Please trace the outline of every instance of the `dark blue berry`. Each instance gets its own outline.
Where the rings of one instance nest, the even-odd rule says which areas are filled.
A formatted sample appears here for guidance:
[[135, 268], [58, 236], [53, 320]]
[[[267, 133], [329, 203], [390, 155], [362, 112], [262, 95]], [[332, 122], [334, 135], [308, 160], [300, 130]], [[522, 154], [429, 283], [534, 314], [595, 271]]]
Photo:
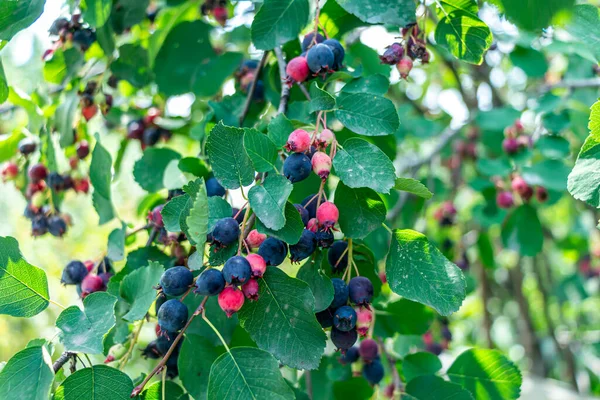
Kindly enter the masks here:
[[349, 293], [348, 287], [342, 279], [336, 278], [331, 279], [334, 290], [334, 296], [330, 308], [334, 310], [338, 308], [347, 304]]
[[295, 209], [296, 208], [300, 215], [303, 223], [305, 227], [307, 225], [310, 218], [309, 217], [309, 212], [300, 204], [294, 204]]
[[[301, 46], [303, 52], [306, 52], [308, 48], [311, 44], [316, 33], [312, 32], [304, 36]], [[319, 33], [317, 33], [316, 36], [316, 43], [322, 43], [325, 39], [325, 37]]]
[[155, 301], [155, 314], [158, 314], [158, 311], [162, 305], [163, 304], [168, 300], [167, 295], [161, 292], [162, 293], [159, 293]]
[[340, 362], [342, 362], [342, 364], [348, 364], [356, 362], [359, 358], [359, 354], [358, 347], [354, 346], [350, 348], [340, 357]]
[[341, 69], [345, 55], [345, 51], [343, 47], [338, 40], [334, 39], [328, 39], [323, 42], [323, 44], [329, 46], [332, 51], [334, 55], [334, 62], [333, 69], [337, 70]]
[[441, 336], [445, 339], [449, 341], [453, 340], [452, 339], [452, 334], [447, 326], [443, 326], [441, 330]]
[[265, 90], [263, 81], [261, 80], [257, 80], [254, 91], [253, 96], [253, 100], [258, 101], [264, 100], [264, 94]]
[[84, 263], [80, 261], [71, 261], [65, 267], [62, 274], [61, 283], [68, 285], [80, 284], [84, 278], [88, 273], [88, 271]]
[[351, 279], [348, 285], [349, 294], [349, 298], [352, 303], [359, 305], [365, 305], [370, 303], [373, 297], [373, 286], [371, 282], [368, 278], [359, 276]]
[[293, 245], [290, 245], [289, 249], [290, 251], [290, 257], [292, 262], [298, 262], [308, 257], [313, 254], [316, 249], [316, 237], [315, 233], [307, 229], [304, 229], [301, 235], [301, 237], [297, 244]]
[[329, 308], [315, 314], [317, 320], [322, 327], [323, 328], [328, 328], [333, 326], [333, 314], [332, 310]]
[[434, 354], [438, 356], [442, 353], [443, 349], [443, 347], [438, 343], [431, 343], [427, 345], [426, 346], [426, 351], [427, 351]]
[[95, 32], [90, 29], [78, 29], [73, 34], [73, 42], [78, 45], [82, 51], [86, 51], [96, 40], [96, 36]]
[[283, 164], [283, 175], [291, 181], [292, 183], [299, 182], [307, 178], [310, 174], [312, 170], [311, 160], [305, 154], [301, 153], [294, 153], [287, 157]]
[[317, 245], [322, 248], [329, 248], [334, 242], [334, 237], [333, 232], [329, 229], [321, 229], [316, 232], [316, 235]]
[[375, 360], [374, 362], [363, 364], [363, 376], [370, 384], [375, 385], [379, 383], [383, 379], [384, 375], [384, 368], [380, 360]]
[[178, 376], [178, 359], [179, 353], [177, 353], [173, 352], [165, 364], [167, 368], [167, 376], [169, 379], [173, 379]]
[[26, 218], [31, 219], [33, 219], [37, 214], [38, 216], [39, 210], [35, 211], [30, 203], [29, 202], [26, 206], [26, 207], [23, 214]]
[[[156, 344], [156, 348], [160, 355], [160, 356], [164, 356], [168, 351], [173, 343], [178, 333], [170, 332], [162, 332], [160, 336], [154, 341]], [[183, 341], [180, 340], [177, 344], [173, 352], [179, 352], [179, 348], [180, 348]]]
[[221, 197], [221, 196], [225, 195], [225, 190], [223, 186], [218, 182], [216, 178], [212, 177], [207, 179], [205, 185], [206, 185], [207, 193], [208, 197], [217, 196]]
[[66, 231], [67, 229], [67, 225], [64, 219], [59, 216], [53, 216], [48, 219], [48, 230], [53, 236], [58, 237], [62, 237]]
[[244, 73], [249, 71], [257, 69], [259, 62], [258, 60], [245, 60], [242, 65], [240, 69], [240, 73]]
[[223, 268], [222, 273], [226, 282], [235, 285], [239, 285], [243, 284], [251, 278], [252, 272], [251, 267], [248, 261], [242, 256], [235, 256], [227, 260]]
[[36, 142], [32, 139], [30, 138], [25, 138], [20, 141], [19, 140], [18, 146], [19, 152], [23, 154], [24, 155], [28, 155], [32, 153], [36, 150], [37, 146]]
[[345, 305], [335, 310], [334, 315], [334, 327], [342, 331], [348, 331], [352, 329], [356, 326], [357, 315], [355, 311], [352, 307]]
[[318, 198], [317, 200], [316, 194], [312, 194], [308, 196], [303, 200], [302, 199], [301, 205], [308, 211], [309, 219], [316, 218], [317, 202]]
[[272, 237], [268, 237], [259, 247], [258, 253], [265, 261], [267, 265], [273, 266], [277, 266], [281, 264], [285, 259], [287, 255], [288, 249], [286, 243], [278, 239]]
[[216, 269], [211, 268], [206, 270], [200, 274], [196, 281], [196, 288], [194, 292], [201, 295], [208, 296], [218, 295], [224, 288], [226, 283], [222, 272]]
[[330, 47], [322, 43], [317, 44], [309, 49], [306, 57], [309, 68], [314, 74], [319, 73], [322, 71], [327, 71], [334, 67], [334, 54]]
[[36, 215], [32, 220], [31, 231], [33, 236], [35, 237], [44, 235], [48, 230], [48, 223], [47, 218], [43, 215]]
[[149, 343], [143, 350], [142, 348], [142, 356], [146, 359], [148, 358], [153, 359], [157, 359], [161, 358], [161, 355], [158, 349], [158, 345], [157, 340], [154, 340]]
[[213, 241], [219, 245], [224, 247], [229, 245], [237, 241], [240, 233], [239, 224], [234, 218], [225, 218], [216, 222], [213, 228], [212, 233]]
[[176, 299], [172, 299], [166, 301], [160, 308], [157, 315], [158, 319], [158, 323], [162, 331], [172, 332], [176, 332], [182, 329], [186, 323], [188, 318], [188, 309], [183, 303]]
[[169, 296], [179, 296], [186, 292], [193, 282], [193, 274], [189, 269], [183, 266], [176, 266], [171, 268], [170, 268], [163, 273], [160, 280], [160, 285], [164, 293]]
[[331, 339], [336, 348], [342, 351], [342, 353], [349, 349], [356, 343], [358, 337], [357, 330], [353, 329], [349, 331], [342, 331], [333, 327], [331, 330]]
[[161, 136], [161, 132], [159, 128], [155, 127], [149, 127], [144, 130], [143, 134], [142, 139], [143, 144], [147, 146], [153, 146], [159, 141]]
[[334, 273], [339, 273], [343, 271], [347, 267], [348, 263], [348, 253], [344, 253], [348, 247], [348, 243], [344, 241], [336, 241], [331, 247], [328, 251], [328, 261]]

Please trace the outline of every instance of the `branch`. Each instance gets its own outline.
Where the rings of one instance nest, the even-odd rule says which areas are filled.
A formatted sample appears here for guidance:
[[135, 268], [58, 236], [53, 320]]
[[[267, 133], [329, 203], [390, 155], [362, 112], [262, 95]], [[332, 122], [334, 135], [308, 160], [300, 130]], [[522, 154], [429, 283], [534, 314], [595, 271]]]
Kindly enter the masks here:
[[59, 371], [69, 360], [76, 356], [77, 352], [64, 351], [61, 355], [54, 363], [53, 365], [53, 369], [55, 373]]
[[394, 358], [389, 355], [381, 338], [377, 338], [377, 342], [378, 342], [382, 352], [385, 356], [392, 374], [393, 383], [394, 387], [394, 392], [398, 391], [402, 391], [403, 385], [397, 369], [396, 367]]
[[260, 74], [265, 64], [268, 57], [269, 51], [264, 51], [263, 55], [255, 71], [253, 79], [249, 88], [243, 110], [241, 114], [239, 120], [239, 124], [241, 128], [249, 110], [251, 103], [256, 87], [257, 81], [259, 80]]
[[600, 87], [600, 77], [593, 77], [595, 78], [572, 80], [566, 80], [558, 82], [553, 84], [545, 85], [542, 88], [542, 93], [549, 91], [556, 88], [565, 88], [569, 89], [586, 88]]
[[277, 58], [280, 75], [281, 83], [281, 94], [280, 101], [278, 109], [278, 113], [283, 114], [287, 111], [287, 105], [290, 95], [290, 91], [291, 87], [287, 84], [286, 79], [287, 75], [286, 70], [286, 63], [284, 59], [283, 54], [280, 47], [275, 47], [274, 51]]

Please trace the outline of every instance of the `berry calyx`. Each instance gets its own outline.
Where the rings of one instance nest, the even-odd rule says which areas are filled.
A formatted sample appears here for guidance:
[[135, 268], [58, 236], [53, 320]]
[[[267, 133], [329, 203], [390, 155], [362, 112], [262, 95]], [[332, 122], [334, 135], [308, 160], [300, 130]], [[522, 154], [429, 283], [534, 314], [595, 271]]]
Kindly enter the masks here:
[[337, 208], [334, 203], [327, 201], [319, 206], [316, 213], [316, 217], [319, 223], [323, 228], [328, 229], [332, 228], [337, 222], [339, 217], [339, 212]]
[[149, 223], [158, 228], [160, 228], [164, 227], [164, 224], [161, 212], [164, 206], [162, 204], [155, 207], [148, 213], [148, 217], [147, 218]]
[[213, 296], [219, 294], [225, 287], [226, 283], [224, 278], [222, 272], [213, 268], [211, 268], [204, 271], [200, 274], [196, 280], [196, 288], [193, 292], [200, 295], [209, 296]]
[[249, 279], [241, 288], [242, 292], [246, 298], [252, 301], [254, 301], [258, 300], [259, 294], [259, 284], [257, 280], [255, 279]]
[[234, 256], [225, 262], [222, 272], [226, 282], [233, 285], [239, 285], [243, 284], [249, 280], [252, 274], [251, 266], [248, 261], [244, 257], [240, 256]]
[[250, 265], [252, 273], [252, 277], [257, 278], [261, 278], [267, 269], [267, 265], [263, 257], [258, 254], [247, 254], [246, 259]]
[[229, 286], [224, 289], [218, 296], [218, 303], [221, 308], [226, 314], [229, 318], [235, 313], [241, 309], [244, 303], [245, 297], [241, 290], [240, 290], [235, 287]]
[[193, 274], [189, 269], [183, 266], [176, 266], [166, 270], [162, 275], [160, 281], [160, 287], [165, 294], [169, 296], [179, 296], [186, 292], [193, 282]]
[[304, 82], [308, 77], [310, 73], [309, 67], [305, 57], [299, 56], [289, 61], [286, 67], [286, 72], [289, 80], [295, 82]]
[[330, 173], [332, 166], [332, 161], [330, 157], [326, 153], [318, 151], [314, 154], [311, 160], [312, 167], [314, 172], [323, 180], [327, 179]]
[[317, 230], [316, 235], [317, 245], [322, 248], [329, 248], [334, 242], [334, 236], [332, 230], [327, 228], [319, 228], [319, 230]]
[[372, 283], [368, 278], [359, 276], [351, 279], [348, 285], [349, 298], [351, 302], [357, 305], [368, 305], [371, 301], [373, 297], [374, 292]]
[[403, 59], [399, 61], [396, 67], [402, 79], [406, 79], [411, 71], [413, 66], [413, 61], [409, 58], [403, 58]]
[[289, 136], [286, 145], [284, 146], [286, 150], [296, 153], [303, 153], [309, 150], [311, 143], [310, 136], [308, 132], [302, 129], [295, 129]]
[[176, 299], [170, 299], [161, 305], [157, 313], [158, 323], [162, 332], [177, 332], [185, 326], [188, 318], [188, 309], [183, 303]]
[[334, 314], [334, 318], [333, 322], [336, 329], [343, 331], [348, 331], [355, 328], [356, 324], [357, 316], [355, 310], [349, 306], [345, 305], [335, 310]]
[[258, 248], [264, 241], [267, 237], [266, 234], [259, 233], [256, 229], [252, 229], [249, 233], [246, 239], [246, 244], [251, 248]]

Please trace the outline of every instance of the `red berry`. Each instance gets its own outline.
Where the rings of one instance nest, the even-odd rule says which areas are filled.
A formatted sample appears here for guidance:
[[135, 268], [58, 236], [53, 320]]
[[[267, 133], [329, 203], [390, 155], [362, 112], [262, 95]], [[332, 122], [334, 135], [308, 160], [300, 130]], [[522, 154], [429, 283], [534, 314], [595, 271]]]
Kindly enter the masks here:
[[319, 224], [317, 219], [315, 218], [313, 218], [309, 220], [307, 224], [307, 229], [311, 231], [316, 233], [317, 232], [319, 228]]
[[255, 279], [251, 279], [245, 283], [241, 288], [243, 293], [246, 298], [252, 301], [254, 301], [258, 300], [259, 294], [259, 285], [257, 280]]
[[320, 225], [325, 228], [331, 228], [337, 223], [339, 216], [339, 212], [337, 208], [334, 203], [328, 201], [321, 204], [317, 210], [316, 217]]
[[378, 355], [378, 346], [376, 341], [372, 339], [365, 339], [360, 342], [359, 348], [359, 353], [362, 359], [367, 363], [374, 361]]
[[88, 178], [84, 178], [82, 179], [76, 180], [74, 184], [74, 188], [76, 192], [87, 193], [88, 193], [90, 187], [90, 183]]
[[517, 153], [519, 149], [519, 143], [516, 138], [508, 137], [506, 138], [505, 138], [502, 144], [504, 152], [510, 155]]
[[296, 129], [289, 135], [287, 143], [284, 147], [289, 151], [297, 153], [303, 153], [309, 150], [311, 144], [310, 135], [305, 130], [301, 129]]
[[396, 67], [399, 72], [402, 79], [406, 79], [411, 71], [413, 66], [413, 61], [408, 58], [403, 58], [396, 66]]
[[48, 170], [47, 169], [43, 164], [39, 163], [34, 165], [29, 169], [28, 175], [32, 183], [36, 183], [47, 178], [48, 174]]
[[497, 194], [496, 200], [498, 207], [506, 209], [510, 208], [514, 205], [514, 201], [512, 193], [508, 191], [502, 191]]
[[547, 189], [541, 186], [538, 186], [536, 189], [536, 196], [537, 200], [541, 203], [546, 202], [548, 199], [548, 193]]
[[309, 67], [305, 57], [299, 56], [289, 61], [287, 65], [286, 70], [287, 75], [292, 81], [297, 82], [304, 82], [308, 77], [310, 73]]
[[76, 152], [79, 159], [83, 159], [87, 157], [88, 156], [90, 151], [89, 144], [86, 140], [82, 140], [78, 145]]
[[359, 306], [361, 307], [355, 307], [355, 309], [357, 316], [356, 328], [359, 335], [364, 337], [367, 333], [372, 323], [373, 318], [373, 314], [371, 310], [365, 307]]
[[266, 234], [263, 234], [259, 233], [256, 229], [252, 229], [254, 230], [250, 231], [246, 240], [247, 245], [251, 248], [258, 248], [267, 237]]
[[7, 162], [4, 166], [1, 173], [3, 182], [4, 181], [13, 180], [18, 174], [19, 170], [17, 164], [11, 162]]
[[311, 160], [312, 168], [315, 173], [323, 180], [327, 179], [331, 170], [332, 165], [332, 161], [330, 157], [326, 153], [318, 151], [314, 154]]
[[433, 337], [431, 333], [432, 332], [427, 332], [421, 336], [425, 345], [431, 345], [433, 342]]
[[157, 108], [155, 107], [151, 107], [147, 112], [146, 116], [144, 118], [144, 123], [147, 125], [151, 125], [155, 123], [156, 118], [160, 116], [161, 115], [161, 111]]
[[148, 214], [148, 222], [158, 228], [160, 228], [164, 227], [163, 219], [162, 216], [161, 212], [164, 206], [164, 205], [161, 204], [153, 208]]
[[72, 169], [76, 169], [78, 165], [79, 161], [79, 158], [75, 156], [73, 156], [69, 158], [69, 164], [71, 168]]
[[514, 123], [514, 127], [518, 133], [523, 133], [524, 131], [524, 127], [520, 119], [516, 119]]
[[228, 13], [226, 8], [224, 7], [215, 7], [212, 11], [213, 16], [221, 26], [224, 26], [228, 18]]
[[89, 272], [90, 272], [94, 269], [95, 265], [95, 263], [91, 260], [87, 260], [83, 262], [85, 266], [88, 271]]
[[257, 278], [261, 278], [265, 272], [267, 267], [266, 263], [263, 257], [258, 254], [248, 254], [246, 258], [250, 265], [253, 277]]
[[88, 121], [95, 116], [98, 110], [98, 109], [97, 105], [93, 104], [82, 108], [82, 114], [84, 118]]
[[105, 291], [106, 289], [103, 279], [100, 276], [92, 274], [88, 274], [81, 283], [81, 297], [84, 298], [88, 295], [95, 292], [101, 291]]
[[244, 303], [244, 294], [240, 290], [233, 286], [229, 286], [224, 289], [218, 296], [218, 302], [221, 309], [225, 312], [228, 317], [230, 317], [236, 312], [240, 310]]

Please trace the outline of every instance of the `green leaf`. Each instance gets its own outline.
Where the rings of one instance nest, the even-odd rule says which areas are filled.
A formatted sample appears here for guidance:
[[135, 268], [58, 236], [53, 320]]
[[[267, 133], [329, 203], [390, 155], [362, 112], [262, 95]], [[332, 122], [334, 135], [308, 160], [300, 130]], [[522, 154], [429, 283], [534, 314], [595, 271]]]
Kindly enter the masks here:
[[280, 230], [272, 230], [268, 228], [259, 220], [256, 221], [256, 228], [258, 232], [277, 238], [286, 242], [287, 244], [292, 245], [298, 243], [304, 229], [305, 228], [299, 213], [292, 203], [287, 202], [285, 206], [285, 224]]
[[402, 361], [402, 372], [407, 383], [417, 377], [425, 375], [433, 375], [442, 368], [441, 362], [437, 356], [428, 352], [417, 352], [406, 356]]
[[137, 269], [126, 276], [123, 280], [120, 286], [120, 296], [130, 304], [130, 309], [122, 318], [127, 321], [131, 322], [140, 320], [144, 318], [148, 310], [156, 298], [156, 291], [155, 287], [160, 281], [161, 276], [165, 270], [163, 266], [157, 262], [150, 262], [148, 266]]
[[534, 256], [542, 250], [544, 237], [543, 236], [543, 229], [539, 220], [536, 209], [528, 204], [523, 204], [512, 211], [502, 228], [501, 236], [504, 246], [510, 249], [517, 251], [524, 256]]
[[152, 147], [145, 150], [142, 157], [134, 165], [133, 173], [135, 181], [145, 190], [151, 193], [156, 192], [164, 188], [164, 177], [167, 167], [172, 160], [179, 160], [182, 156], [175, 151], [168, 148], [156, 148]]
[[295, 369], [313, 369], [317, 368], [324, 350], [326, 337], [314, 314], [314, 298], [308, 285], [299, 279], [291, 278], [278, 268], [269, 268], [260, 282], [259, 300], [255, 302], [247, 302], [238, 314], [242, 327], [247, 331], [258, 346], [272, 354], [282, 363]]
[[319, 312], [324, 310], [329, 307], [333, 299], [334, 293], [333, 285], [330, 278], [324, 274], [320, 267], [323, 253], [319, 252], [314, 256], [308, 259], [298, 271], [296, 277], [301, 280], [307, 283], [315, 299], [315, 304], [314, 311]]
[[33, 400], [44, 399], [48, 399], [54, 378], [54, 374], [51, 357], [45, 346], [28, 346], [27, 348], [16, 353], [4, 366], [0, 374], [0, 398], [5, 399]]
[[[600, 39], [600, 11], [595, 5], [589, 4], [582, 4], [572, 7], [572, 16], [570, 21], [566, 28], [569, 33], [583, 46], [591, 51], [595, 57], [597, 61], [600, 60], [600, 50], [596, 44]], [[547, 2], [558, 6], [573, 5], [574, 0], [554, 0]], [[535, 10], [536, 14], [542, 9], [546, 11], [548, 4], [544, 2], [544, 6]]]
[[477, 15], [478, 9], [475, 1], [469, 0], [443, 0], [437, 3], [441, 8], [440, 15], [444, 17], [440, 19], [435, 31], [435, 39], [438, 44], [446, 48], [452, 55], [461, 60], [474, 64], [481, 64], [483, 61], [483, 56], [492, 44], [492, 34], [488, 26]]
[[100, 399], [123, 400], [129, 399], [134, 387], [130, 378], [124, 373], [114, 368], [103, 365], [94, 365], [94, 366], [79, 370], [69, 376], [61, 385], [56, 392], [53, 400], [93, 400]]
[[522, 377], [520, 371], [515, 365], [499, 352], [495, 350], [481, 349], [470, 349], [458, 356], [448, 371], [448, 376], [452, 382], [459, 384], [470, 392], [475, 399], [503, 400], [516, 399], [520, 397], [520, 387], [522, 383]]
[[237, 347], [217, 358], [210, 371], [207, 400], [238, 399], [266, 399], [295, 400], [295, 395], [281, 375], [278, 363], [273, 356], [265, 351], [248, 347]]
[[312, 113], [316, 111], [320, 111], [325, 110], [329, 111], [334, 109], [336, 104], [335, 99], [331, 94], [324, 90], [318, 87], [317, 83], [313, 82], [310, 86], [309, 92], [311, 97], [309, 104], [309, 112]]
[[0, 162], [6, 161], [14, 157], [18, 150], [18, 145], [20, 140], [26, 136], [21, 132], [14, 132], [9, 135], [0, 135]]
[[115, 49], [115, 35], [112, 29], [110, 22], [103, 24], [103, 26], [96, 28], [96, 38], [99, 45], [102, 49], [106, 55], [112, 55]]
[[548, 68], [548, 64], [543, 53], [532, 48], [528, 47], [516, 46], [510, 54], [510, 59], [513, 64], [523, 70], [528, 77], [533, 78], [543, 78]]
[[56, 109], [54, 121], [56, 130], [60, 133], [60, 144], [63, 148], [71, 145], [74, 141], [73, 122], [79, 103], [79, 98], [76, 90], [65, 93], [64, 100], [62, 100], [60, 105]]
[[0, 2], [0, 40], [8, 41], [20, 31], [26, 28], [39, 18], [42, 13], [44, 8], [45, 0], [20, 0], [18, 1], [4, 1]]
[[347, 186], [342, 182], [339, 182], [335, 192], [334, 202], [340, 213], [339, 224], [344, 236], [355, 239], [361, 239], [365, 237], [380, 226], [385, 221], [387, 210], [380, 196], [374, 190], [367, 188], [358, 188], [354, 189]]
[[420, 303], [414, 302], [403, 298], [389, 303], [381, 311], [377, 308], [378, 315], [376, 321], [375, 331], [383, 330], [380, 334], [387, 336], [393, 336], [397, 333], [403, 335], [421, 335], [428, 331], [434, 319], [434, 313], [432, 309]]
[[179, 224], [182, 232], [183, 232], [187, 235], [188, 230], [187, 219], [189, 215], [195, 199], [198, 193], [201, 189], [201, 178], [191, 181], [183, 187], [183, 191], [187, 194], [183, 196], [187, 198], [187, 201], [184, 207], [180, 213]]
[[380, 23], [398, 26], [403, 26], [416, 21], [416, 6], [414, 2], [409, 0], [370, 0], [367, 7], [363, 0], [337, 0], [340, 6], [350, 13], [355, 15], [363, 21], [372, 24], [378, 24]]
[[351, 378], [334, 382], [333, 387], [334, 399], [337, 400], [351, 399], [358, 400], [368, 400], [373, 398], [374, 388], [362, 377], [351, 377]]
[[220, 121], [212, 130], [207, 140], [206, 149], [213, 171], [215, 177], [223, 187], [230, 189], [234, 189], [251, 184], [254, 180], [254, 170], [251, 159], [248, 156], [244, 147], [244, 130], [237, 128], [223, 125]]
[[4, 103], [7, 100], [9, 92], [8, 86], [1, 60], [0, 61], [0, 104]]
[[415, 179], [411, 178], [397, 178], [395, 181], [394, 189], [404, 191], [413, 194], [426, 200], [430, 199], [434, 195], [428, 189], [428, 188], [419, 181]]
[[211, 232], [213, 228], [215, 223], [221, 219], [233, 216], [232, 215], [232, 207], [227, 201], [220, 197], [214, 196], [208, 198], [208, 208], [209, 212], [208, 227], [208, 232]]
[[270, 50], [291, 40], [297, 38], [301, 30], [307, 22], [309, 14], [309, 6], [307, 0], [265, 0], [263, 4], [255, 16], [251, 26], [251, 35], [252, 41], [256, 48], [263, 50]]
[[547, 159], [529, 166], [522, 167], [522, 177], [529, 185], [542, 186], [549, 190], [564, 191], [567, 187], [567, 181], [570, 170], [564, 163], [562, 160], [555, 160]]
[[189, 396], [185, 393], [181, 387], [174, 382], [170, 381], [165, 381], [164, 393], [165, 395], [163, 398], [163, 386], [162, 381], [158, 381], [148, 386], [139, 396], [139, 400], [189, 400]]
[[107, 22], [111, 12], [112, 6], [112, 0], [85, 0], [81, 2], [82, 14], [85, 21], [91, 26], [96, 28], [102, 26]]
[[234, 73], [239, 67], [243, 60], [243, 55], [239, 53], [228, 52], [219, 56], [215, 56], [209, 60], [203, 60], [201, 65], [196, 69], [192, 87], [192, 91], [196, 96], [205, 97], [212, 97], [218, 93], [224, 81]]
[[194, 399], [201, 399], [206, 398], [207, 393], [210, 369], [215, 360], [223, 353], [217, 349], [205, 338], [191, 334], [186, 334], [183, 341], [178, 359], [178, 364], [179, 376], [183, 386]]
[[134, 86], [139, 87], [143, 87], [149, 83], [152, 78], [152, 71], [150, 68], [148, 54], [146, 49], [139, 45], [128, 43], [119, 47], [119, 56], [115, 61], [111, 63], [110, 68], [114, 75], [119, 78], [125, 80]]
[[[217, 296], [211, 296], [205, 306], [206, 316], [217, 329], [228, 344], [231, 340], [236, 326], [238, 326], [238, 319], [235, 314], [232, 318], [228, 318], [219, 306]], [[207, 339], [213, 346], [221, 346], [222, 342], [209, 325], [201, 318], [195, 318], [186, 331], [186, 334], [191, 334], [200, 336]], [[185, 298], [183, 302], [188, 307], [189, 316], [196, 310], [204, 297], [191, 295]]]
[[178, 232], [182, 230], [180, 224], [181, 215], [186, 208], [186, 205], [190, 199], [189, 195], [185, 194], [173, 198], [166, 203], [161, 212], [165, 229], [171, 232]]
[[208, 226], [209, 210], [207, 193], [203, 178], [198, 178], [197, 182], [199, 183], [199, 189], [194, 199], [192, 207], [186, 220], [187, 227], [186, 235], [191, 243], [202, 249], [205, 242], [208, 231]]
[[209, 177], [210, 172], [205, 162], [197, 157], [185, 157], [179, 160], [178, 167], [182, 172], [186, 172], [205, 179]]
[[126, 225], [122, 222], [122, 227], [114, 229], [109, 235], [108, 239], [107, 252], [107, 256], [110, 260], [115, 261], [119, 261], [124, 259], [125, 255], [125, 247], [126, 229]]
[[263, 224], [269, 229], [278, 230], [284, 227], [286, 221], [284, 211], [287, 200], [293, 189], [292, 183], [286, 178], [281, 175], [277, 175], [269, 174], [262, 185], [252, 187], [248, 194], [249, 203], [252, 209]]
[[346, 84], [342, 89], [343, 92], [348, 93], [367, 93], [382, 96], [386, 94], [389, 88], [389, 82], [388, 78], [380, 74], [373, 74], [366, 77], [362, 77], [351, 81]]
[[399, 118], [395, 106], [389, 99], [368, 93], [347, 93], [341, 92], [337, 99], [337, 107], [335, 111], [335, 115], [347, 128], [356, 133], [367, 136], [382, 136], [394, 133], [399, 127]]
[[279, 114], [270, 120], [268, 128], [268, 136], [275, 144], [279, 148], [284, 146], [287, 142], [288, 138], [290, 134], [295, 128], [291, 121], [283, 114]]
[[90, 166], [90, 182], [94, 189], [92, 196], [92, 201], [95, 209], [99, 217], [99, 223], [103, 224], [111, 220], [116, 216], [111, 199], [112, 159], [110, 154], [101, 144], [99, 140], [99, 136], [97, 136], [97, 141], [92, 154], [92, 160]]
[[117, 301], [117, 297], [105, 292], [96, 292], [87, 296], [83, 301], [84, 310], [82, 311], [78, 306], [72, 306], [62, 311], [56, 321], [57, 328], [61, 330], [60, 337], [66, 351], [82, 352], [90, 354], [98, 354], [103, 352], [103, 339], [115, 324], [114, 307]]
[[549, 26], [554, 16], [562, 10], [570, 9], [574, 4], [576, 0], [531, 0], [524, 3], [517, 0], [501, 0], [505, 14], [508, 20], [523, 29], [531, 31], [537, 31]]
[[278, 155], [278, 148], [268, 136], [255, 129], [245, 128], [244, 131], [244, 146], [247, 151], [248, 155], [252, 161], [254, 168], [257, 172], [267, 172], [272, 171], [275, 167]]
[[[474, 399], [469, 392], [458, 385], [447, 381], [437, 376], [429, 375], [420, 376], [410, 381], [406, 387], [406, 393], [411, 396], [410, 399], [423, 400], [427, 400], [431, 399], [440, 400], [474, 400]], [[424, 353], [416, 353], [420, 355]]]
[[333, 164], [336, 173], [346, 186], [353, 188], [368, 187], [380, 193], [389, 193], [390, 189], [394, 186], [396, 178], [394, 165], [388, 157], [376, 146], [362, 139], [357, 138], [353, 138], [344, 142], [343, 148], [339, 148], [333, 160]]
[[561, 136], [553, 135], [541, 135], [535, 145], [536, 149], [540, 151], [544, 157], [555, 159], [562, 159], [567, 157], [570, 153], [570, 145], [569, 141]]
[[0, 237], [0, 314], [10, 315], [16, 317], [31, 317], [38, 314], [48, 307], [49, 301], [48, 284], [46, 275], [44, 271], [28, 263], [21, 254], [17, 240], [12, 237]]
[[449, 315], [459, 309], [465, 297], [466, 282], [461, 270], [453, 263], [448, 260], [435, 246], [431, 244], [425, 235], [412, 230], [401, 230], [395, 229], [392, 237], [392, 241], [386, 263], [386, 274], [388, 282], [392, 291], [406, 298], [431, 306], [442, 315]]

